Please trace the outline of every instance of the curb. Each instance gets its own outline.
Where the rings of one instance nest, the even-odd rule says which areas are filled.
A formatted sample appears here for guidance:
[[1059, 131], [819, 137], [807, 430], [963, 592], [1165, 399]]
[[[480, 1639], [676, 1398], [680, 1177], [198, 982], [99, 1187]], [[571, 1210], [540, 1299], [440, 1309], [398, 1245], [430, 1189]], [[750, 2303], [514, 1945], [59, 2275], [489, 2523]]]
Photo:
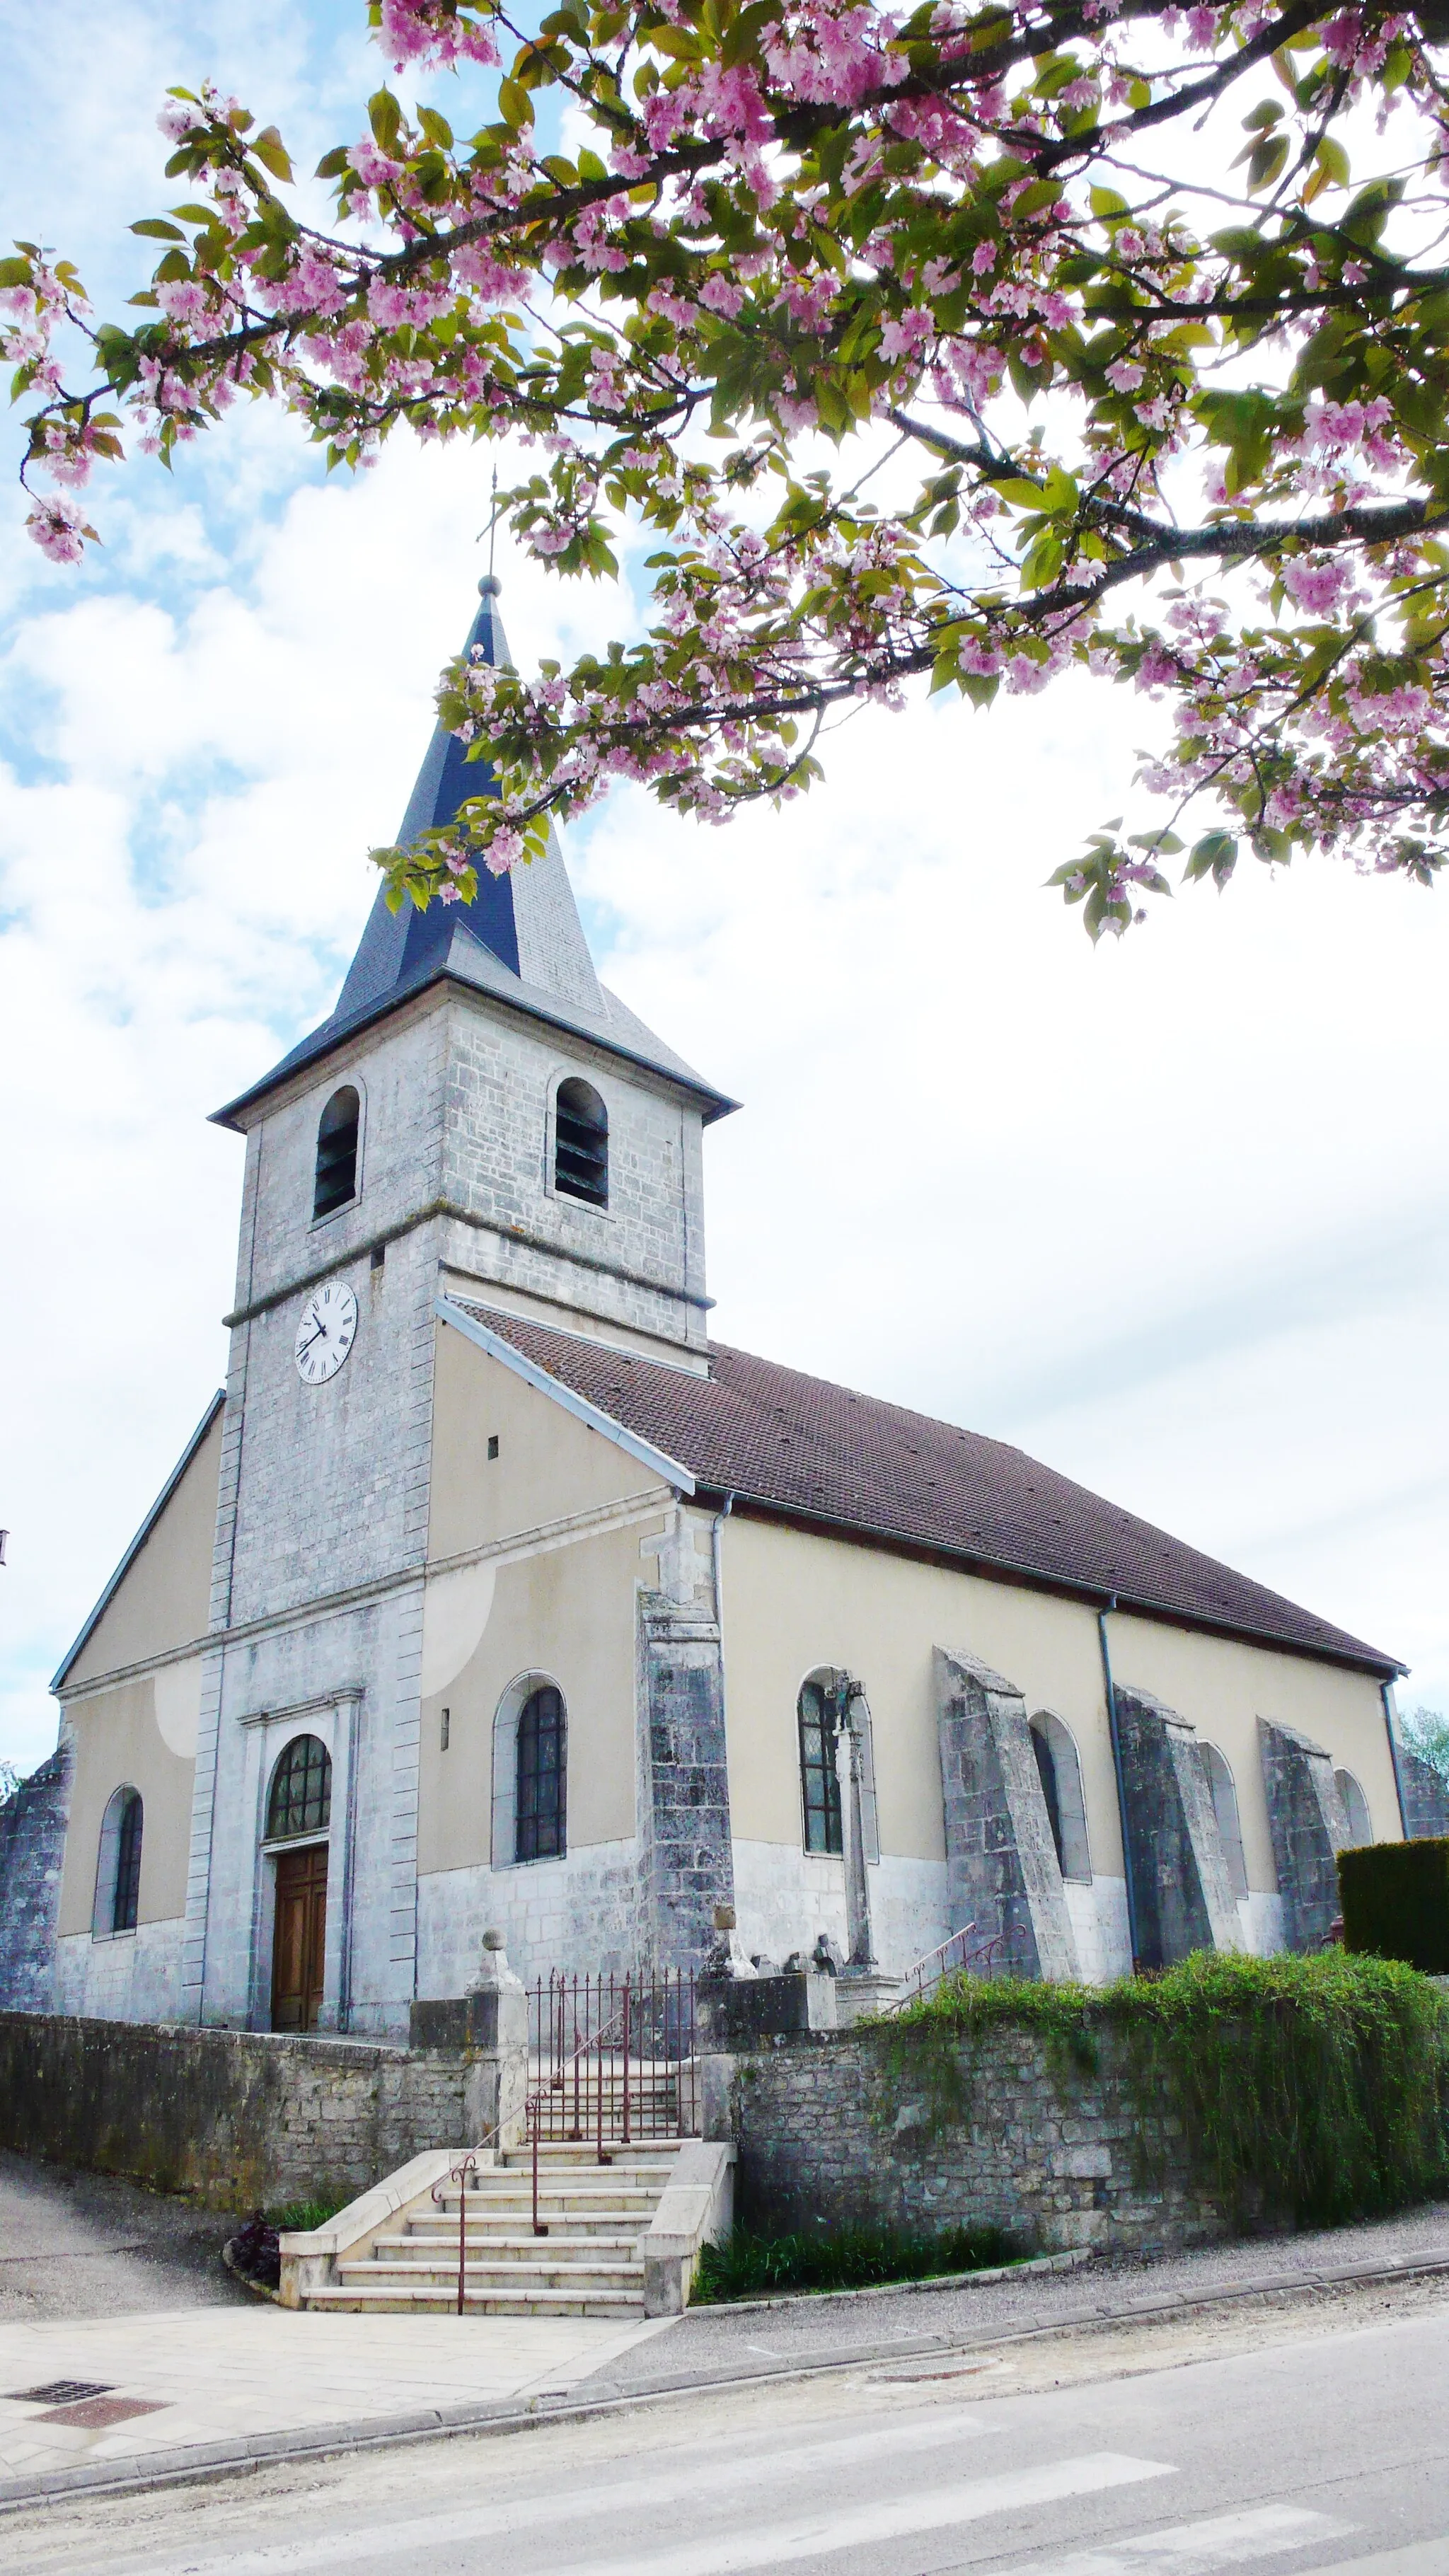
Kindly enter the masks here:
[[[86, 2497], [126, 2496], [251, 2472], [270, 2466], [465, 2434], [504, 2434], [628, 2413], [664, 2399], [702, 2396], [753, 2385], [807, 2380], [831, 2373], [938, 2361], [953, 2354], [1029, 2343], [1054, 2336], [1270, 2297], [1449, 2274], [1449, 2248], [1430, 2254], [1270, 2275], [1196, 2295], [1183, 2291], [1132, 2300], [1034, 2327], [940, 2337], [933, 2349], [906, 2355], [897, 2342], [863, 2346], [809, 2360], [716, 2375], [707, 2379], [679, 2376], [599, 2398], [535, 2398], [525, 2402], [429, 2408], [395, 2416], [189, 2445], [148, 2455], [144, 2464], [113, 2462], [0, 2482], [0, 2515]], [[997, 2277], [1018, 2277], [1027, 2266], [1003, 2267]], [[1065, 2269], [1063, 2258], [1042, 2258], [1042, 2268]], [[742, 2312], [745, 2304], [722, 2303], [714, 2313]], [[817, 2296], [880, 2296], [882, 2290]], [[989, 2276], [975, 2273], [964, 2280], [981, 2282]]]

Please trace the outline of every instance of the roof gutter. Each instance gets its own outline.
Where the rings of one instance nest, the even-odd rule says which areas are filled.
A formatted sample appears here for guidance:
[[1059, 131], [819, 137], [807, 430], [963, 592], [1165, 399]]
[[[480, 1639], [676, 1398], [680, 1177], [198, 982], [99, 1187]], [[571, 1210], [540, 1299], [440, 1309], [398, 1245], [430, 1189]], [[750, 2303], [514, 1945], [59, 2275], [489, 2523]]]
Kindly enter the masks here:
[[1100, 1653], [1115, 1779], [1123, 1857], [1125, 1891], [1133, 1974], [1137, 1974], [1140, 1955], [1138, 1916], [1125, 1773], [1118, 1712], [1106, 1624], [1109, 1613], [1118, 1607], [1115, 1593], [1097, 1611]]

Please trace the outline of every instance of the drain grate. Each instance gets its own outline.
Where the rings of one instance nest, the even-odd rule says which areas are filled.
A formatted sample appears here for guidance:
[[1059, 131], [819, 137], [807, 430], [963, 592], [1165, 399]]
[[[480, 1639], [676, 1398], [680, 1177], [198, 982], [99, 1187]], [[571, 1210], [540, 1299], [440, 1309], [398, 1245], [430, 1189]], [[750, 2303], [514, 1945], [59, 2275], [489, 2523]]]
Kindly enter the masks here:
[[78, 2402], [54, 2407], [44, 2411], [39, 2421], [90, 2430], [103, 2430], [150, 2412], [165, 2411], [168, 2401], [144, 2401], [103, 2394]]
[[20, 2391], [6, 2392], [8, 2401], [47, 2405], [68, 2404], [105, 2396], [111, 2393], [112, 2384], [83, 2382], [78, 2380], [57, 2380]]

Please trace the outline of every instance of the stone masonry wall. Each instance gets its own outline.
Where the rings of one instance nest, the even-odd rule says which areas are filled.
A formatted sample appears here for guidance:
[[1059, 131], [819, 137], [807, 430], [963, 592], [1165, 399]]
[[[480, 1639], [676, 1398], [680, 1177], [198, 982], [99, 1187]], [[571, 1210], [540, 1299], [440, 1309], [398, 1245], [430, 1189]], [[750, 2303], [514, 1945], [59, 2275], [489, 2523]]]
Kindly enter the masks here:
[[726, 2075], [711, 2131], [732, 2133], [738, 2145], [737, 2207], [741, 2222], [769, 2232], [866, 2222], [934, 2231], [957, 2225], [998, 2226], [1032, 2252], [1087, 2247], [1106, 2254], [1157, 2254], [1219, 2239], [1231, 2232], [1228, 2217], [1196, 2175], [1183, 2133], [1165, 2108], [1145, 2111], [1128, 2083], [1125, 2059], [1110, 2031], [1101, 2036], [1096, 2069], [1058, 2070], [1034, 2034], [1007, 2030], [961, 2040], [876, 2029], [817, 2035], [706, 2064]]
[[0, 2012], [0, 2145], [36, 2159], [121, 2175], [229, 2212], [337, 2191], [349, 2197], [369, 2188], [419, 2152], [465, 2142], [469, 2132], [471, 2055], [403, 2050], [349, 2041], [93, 2021], [59, 2015]]
[[0, 2006], [31, 2012], [44, 2009], [53, 1999], [56, 1926], [73, 1763], [70, 1743], [64, 1740], [0, 1807]]

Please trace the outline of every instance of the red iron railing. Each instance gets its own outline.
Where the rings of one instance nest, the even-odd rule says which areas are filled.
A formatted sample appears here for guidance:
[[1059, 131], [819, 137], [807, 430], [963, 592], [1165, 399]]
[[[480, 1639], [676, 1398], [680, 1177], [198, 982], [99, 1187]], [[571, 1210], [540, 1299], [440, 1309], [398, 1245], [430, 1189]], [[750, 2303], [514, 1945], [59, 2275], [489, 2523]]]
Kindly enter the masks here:
[[[621, 1977], [569, 1975], [556, 1971], [529, 1989], [530, 2030], [529, 2082], [523, 2110], [524, 2142], [530, 2158], [532, 2233], [543, 2238], [550, 2230], [540, 2216], [540, 2142], [582, 2142], [592, 2134], [598, 2164], [612, 2163], [611, 2146], [644, 2138], [689, 2136], [697, 2132], [698, 2074], [695, 2052], [695, 1988], [693, 1974], [684, 1971], [632, 1972]], [[432, 2200], [441, 2208], [450, 2182], [459, 2194], [457, 2314], [465, 2313], [467, 2197], [470, 2186], [476, 2190], [483, 2151], [500, 2143], [512, 2120], [503, 2121], [460, 2157], [432, 2190]]]
[[544, 2138], [577, 2142], [592, 2135], [601, 2151], [606, 2137], [627, 2144], [642, 2138], [688, 2136], [697, 2129], [698, 2077], [695, 2055], [695, 1981], [691, 1972], [645, 1969], [618, 1976], [553, 1973], [530, 1988], [530, 2092], [540, 2096], [539, 2131]]
[[1003, 1944], [1003, 1934], [980, 1939], [972, 1922], [951, 1935], [948, 1940], [915, 1962], [901, 1981], [901, 1992], [886, 2011], [897, 2014], [932, 1990], [947, 1976], [961, 1972], [987, 1979], [995, 1973], [997, 1956]]

